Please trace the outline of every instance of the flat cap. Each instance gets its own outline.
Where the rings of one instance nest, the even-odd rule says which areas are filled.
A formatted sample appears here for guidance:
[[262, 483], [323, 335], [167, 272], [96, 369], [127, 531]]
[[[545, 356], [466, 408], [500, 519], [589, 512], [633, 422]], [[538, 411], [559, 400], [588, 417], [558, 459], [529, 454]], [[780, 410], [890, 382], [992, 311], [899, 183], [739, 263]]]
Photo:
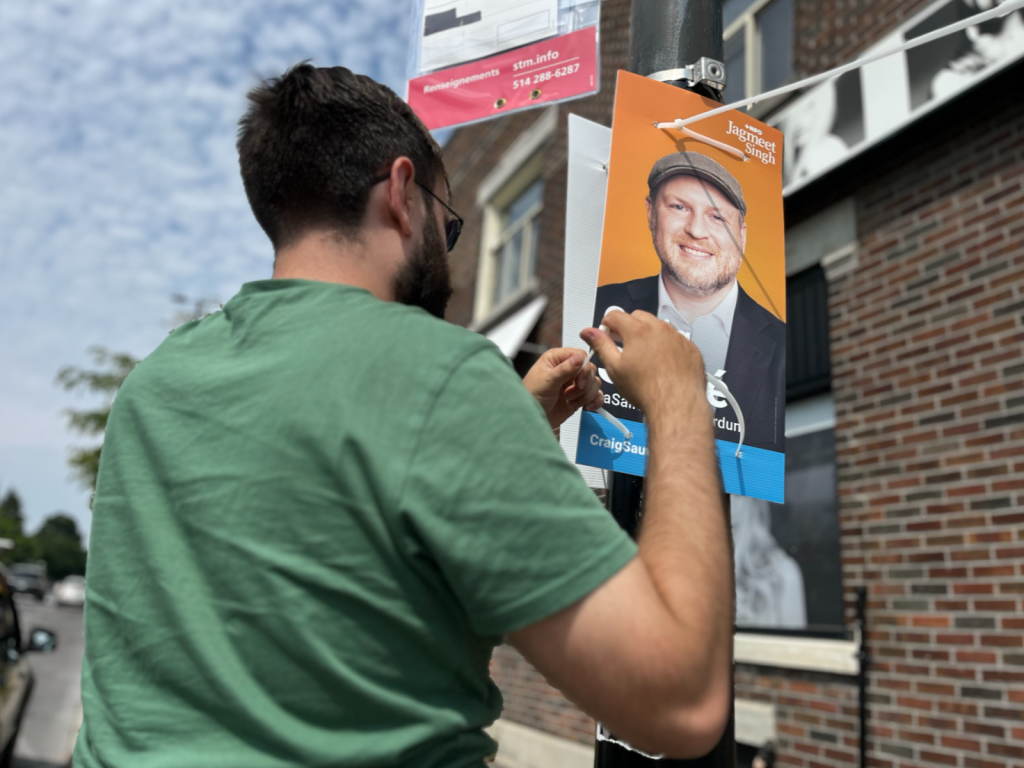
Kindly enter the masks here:
[[689, 175], [698, 177], [712, 183], [719, 188], [722, 192], [742, 214], [746, 216], [746, 208], [741, 185], [729, 171], [719, 163], [707, 156], [697, 152], [684, 151], [666, 155], [657, 160], [651, 170], [648, 179], [648, 184], [651, 194], [663, 182], [671, 177], [681, 175]]

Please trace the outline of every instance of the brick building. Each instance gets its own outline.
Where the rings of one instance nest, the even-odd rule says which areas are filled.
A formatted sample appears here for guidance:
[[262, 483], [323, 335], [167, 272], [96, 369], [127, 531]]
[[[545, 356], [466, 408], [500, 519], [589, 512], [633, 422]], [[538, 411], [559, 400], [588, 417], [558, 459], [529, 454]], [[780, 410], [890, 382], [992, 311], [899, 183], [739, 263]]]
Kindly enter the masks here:
[[[857, 677], [840, 665], [780, 662], [789, 643], [825, 658], [842, 629], [815, 647], [815, 623], [852, 630], [854, 591], [866, 586], [870, 652], [868, 760], [873, 766], [1024, 766], [1024, 213], [1024, 65], [1014, 59], [872, 141], [870, 106], [860, 135], [843, 134], [855, 155], [786, 186], [789, 365], [787, 420], [792, 454], [809, 434], [827, 439], [815, 450], [829, 465], [817, 470], [835, 499], [822, 505], [822, 527], [796, 557], [803, 564], [841, 552], [836, 595], [817, 598], [824, 621], [809, 621], [803, 638], [771, 632], [742, 632], [737, 647], [736, 696], [745, 708], [737, 739], [746, 744], [772, 743], [780, 766], [851, 766], [859, 761]], [[448, 319], [490, 334], [514, 321], [526, 324], [525, 342], [509, 352], [523, 371], [542, 349], [561, 345], [568, 113], [610, 126], [616, 70], [625, 67], [629, 41], [629, 0], [606, 0], [601, 7], [601, 91], [596, 96], [459, 129], [444, 147], [455, 207], [468, 222], [452, 261], [455, 290]], [[731, 99], [846, 63], [900, 29], [910, 38], [927, 27], [931, 7], [950, 10], [948, 0], [728, 0], [725, 11]], [[558, 694], [509, 646], [496, 651], [492, 671], [505, 696], [499, 762], [514, 768], [587, 765], [595, 725]], [[935, 65], [925, 86], [914, 82], [916, 61], [909, 58], [910, 94], [947, 90], [963, 67]], [[754, 106], [752, 115], [770, 123], [793, 105], [789, 102]], [[991, 36], [1024, 47], [1006, 21]], [[844, 81], [838, 81], [833, 132], [842, 121]], [[983, 11], [983, 0], [960, 0], [958, 6]], [[763, 640], [772, 651], [739, 653]]]

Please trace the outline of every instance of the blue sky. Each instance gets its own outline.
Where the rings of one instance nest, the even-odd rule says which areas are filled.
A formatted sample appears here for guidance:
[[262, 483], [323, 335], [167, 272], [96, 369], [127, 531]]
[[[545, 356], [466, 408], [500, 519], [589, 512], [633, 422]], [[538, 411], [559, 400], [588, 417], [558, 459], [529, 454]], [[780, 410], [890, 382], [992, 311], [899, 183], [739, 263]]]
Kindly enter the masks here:
[[234, 137], [249, 87], [307, 57], [319, 65], [342, 65], [372, 76], [404, 94], [410, 0], [229, 0], [21, 0], [0, 4], [0, 260], [0, 489], [14, 487], [22, 497], [30, 531], [56, 510], [72, 514], [86, 531], [90, 521], [87, 494], [70, 479], [66, 461], [69, 446], [83, 441], [66, 429], [62, 409], [91, 403], [55, 387], [54, 378], [62, 365], [87, 363], [86, 349], [94, 344], [144, 357], [166, 334], [175, 311], [171, 294], [229, 299], [244, 281], [269, 276], [273, 250], [250, 214], [238, 173]]

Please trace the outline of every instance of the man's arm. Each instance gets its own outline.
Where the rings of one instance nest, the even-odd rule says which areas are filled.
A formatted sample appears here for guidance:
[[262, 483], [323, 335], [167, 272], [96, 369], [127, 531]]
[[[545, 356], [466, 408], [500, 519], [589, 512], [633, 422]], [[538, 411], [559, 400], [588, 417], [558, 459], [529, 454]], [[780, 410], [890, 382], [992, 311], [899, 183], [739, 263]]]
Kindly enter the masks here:
[[718, 474], [701, 357], [698, 349], [669, 326], [643, 311], [632, 314], [613, 313], [604, 319], [610, 331], [624, 340], [621, 352], [607, 335], [589, 328], [582, 336], [596, 349], [620, 391], [643, 408], [648, 420], [648, 469], [638, 557], [583, 600], [558, 613], [509, 635], [510, 641], [559, 689], [618, 736], [645, 750], [677, 757], [698, 757], [710, 751], [721, 737], [730, 709], [734, 586], [729, 531]]

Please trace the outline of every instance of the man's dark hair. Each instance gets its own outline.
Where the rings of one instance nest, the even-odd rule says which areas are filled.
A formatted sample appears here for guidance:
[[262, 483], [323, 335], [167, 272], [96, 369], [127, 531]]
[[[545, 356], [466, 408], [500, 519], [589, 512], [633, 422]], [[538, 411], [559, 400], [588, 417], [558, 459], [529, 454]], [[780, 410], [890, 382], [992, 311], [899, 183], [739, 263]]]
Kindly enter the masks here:
[[241, 120], [237, 142], [242, 179], [253, 213], [277, 252], [312, 229], [325, 228], [351, 235], [362, 225], [372, 180], [388, 170], [389, 164], [400, 156], [407, 156], [415, 166], [416, 180], [432, 189], [438, 173], [444, 174], [440, 147], [408, 105], [387, 87], [343, 67], [319, 68], [302, 61], [277, 78], [266, 80], [248, 94], [250, 106]]

